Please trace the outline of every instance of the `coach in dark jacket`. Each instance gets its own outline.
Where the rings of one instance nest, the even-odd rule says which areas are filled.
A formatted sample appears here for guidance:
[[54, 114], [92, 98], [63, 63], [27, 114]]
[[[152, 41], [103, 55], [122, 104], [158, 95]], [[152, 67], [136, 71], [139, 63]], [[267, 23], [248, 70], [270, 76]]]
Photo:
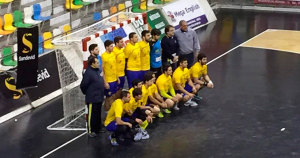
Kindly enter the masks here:
[[104, 98], [104, 82], [102, 76], [100, 76], [99, 66], [99, 62], [97, 58], [95, 57], [90, 57], [88, 63], [88, 67], [85, 73], [84, 73], [82, 81], [80, 85], [81, 90], [85, 96], [86, 94], [85, 99], [88, 109], [88, 133], [90, 137], [94, 137], [98, 134], [99, 134], [101, 127], [101, 108]]

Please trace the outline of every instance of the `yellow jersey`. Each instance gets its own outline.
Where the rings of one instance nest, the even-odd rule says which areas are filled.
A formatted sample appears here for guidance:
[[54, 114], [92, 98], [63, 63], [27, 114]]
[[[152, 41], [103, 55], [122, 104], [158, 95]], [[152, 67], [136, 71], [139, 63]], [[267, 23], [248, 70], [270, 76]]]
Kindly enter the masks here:
[[173, 79], [173, 81], [174, 87], [177, 91], [178, 89], [176, 85], [178, 83], [180, 83], [183, 88], [184, 88], [186, 83], [190, 77], [189, 70], [186, 68], [183, 69], [183, 70], [179, 67], [174, 71], [172, 79]]
[[106, 117], [104, 124], [106, 126], [113, 121], [117, 120], [115, 119], [117, 118], [121, 118], [123, 113], [123, 106], [124, 104], [122, 100], [120, 99], [118, 99], [114, 101], [111, 106]]
[[128, 114], [130, 110], [132, 113], [137, 109], [135, 108], [141, 107], [142, 103], [142, 101], [141, 100], [137, 101], [136, 101], [134, 97], [131, 97], [130, 102], [125, 104], [124, 107], [124, 109]]
[[190, 70], [190, 77], [193, 78], [198, 78], [202, 77], [202, 76], [207, 74], [207, 65], [202, 65], [198, 62], [197, 62], [190, 68], [189, 72]]
[[142, 104], [144, 107], [147, 103], [149, 94], [149, 88], [151, 87], [146, 88], [146, 87], [144, 84], [142, 87]]
[[125, 58], [124, 49], [122, 48], [120, 49], [116, 47], [114, 47], [113, 52], [115, 54], [116, 60], [116, 64], [117, 76], [120, 77], [125, 76]]
[[171, 76], [168, 76], [168, 77], [164, 74], [161, 75], [157, 78], [156, 83], [157, 86], [160, 91], [165, 91], [167, 94], [172, 87], [173, 89], [172, 80]]
[[126, 70], [135, 71], [139, 71], [141, 70], [141, 66], [140, 53], [141, 55], [139, 44], [137, 43], [134, 44], [136, 45], [132, 45], [131, 43], [128, 43], [125, 48], [124, 50], [125, 58], [129, 59], [127, 61], [127, 68]]
[[104, 52], [101, 56], [103, 66], [103, 70], [105, 79], [105, 81], [111, 83], [109, 82], [113, 82], [117, 81], [117, 77], [116, 62], [115, 54], [111, 52], [111, 53]]
[[158, 90], [156, 84], [152, 84], [148, 89], [148, 96], [152, 96], [156, 93], [158, 93]]
[[143, 71], [150, 70], [150, 48], [149, 43], [148, 43], [144, 41], [141, 41], [137, 44], [139, 44], [141, 52], [140, 56], [141, 66], [141, 70]]

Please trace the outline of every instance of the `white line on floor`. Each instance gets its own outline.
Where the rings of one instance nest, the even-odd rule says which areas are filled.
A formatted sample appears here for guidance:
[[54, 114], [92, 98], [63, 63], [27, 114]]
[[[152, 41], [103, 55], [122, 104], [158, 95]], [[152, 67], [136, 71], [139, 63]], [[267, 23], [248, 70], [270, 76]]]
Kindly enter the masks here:
[[267, 31], [268, 31], [268, 29], [255, 36], [251, 38], [239, 45], [233, 48], [219, 56], [208, 62], [207, 65], [211, 63], [224, 56], [237, 48], [241, 46], [247, 42], [253, 39]]
[[85, 132], [81, 134], [74, 138], [63, 144], [51, 151], [40, 157], [40, 158], [44, 158], [48, 156], [61, 148], [69, 144], [79, 138], [86, 134], [88, 132]]

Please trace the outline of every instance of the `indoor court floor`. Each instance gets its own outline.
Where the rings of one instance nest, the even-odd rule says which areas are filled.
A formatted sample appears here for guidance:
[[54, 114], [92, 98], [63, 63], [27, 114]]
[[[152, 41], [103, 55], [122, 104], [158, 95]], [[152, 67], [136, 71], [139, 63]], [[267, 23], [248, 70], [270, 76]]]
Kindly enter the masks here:
[[299, 86], [300, 70], [300, 48], [299, 44], [300, 14], [246, 11], [238, 10], [220, 10], [217, 14], [217, 21], [196, 31], [199, 36], [201, 45], [201, 52], [207, 54], [209, 62], [208, 72], [215, 85], [214, 89], [202, 89], [199, 93], [203, 98], [198, 107], [181, 107], [180, 111], [175, 111], [161, 119], [156, 119], [154, 123], [150, 125], [147, 131], [150, 135], [150, 139], [134, 143], [129, 146], [112, 147], [107, 137], [109, 133], [107, 132], [95, 138], [88, 138], [83, 131], [47, 131], [46, 127], [62, 117], [62, 98], [58, 98], [37, 109], [25, 113], [17, 117], [18, 121], [10, 120], [0, 125], [0, 157], [44, 157], [63, 158], [67, 157], [78, 158], [94, 157], [133, 158], [149, 157], [164, 158], [225, 158], [281, 158], [300, 157], [300, 90]]

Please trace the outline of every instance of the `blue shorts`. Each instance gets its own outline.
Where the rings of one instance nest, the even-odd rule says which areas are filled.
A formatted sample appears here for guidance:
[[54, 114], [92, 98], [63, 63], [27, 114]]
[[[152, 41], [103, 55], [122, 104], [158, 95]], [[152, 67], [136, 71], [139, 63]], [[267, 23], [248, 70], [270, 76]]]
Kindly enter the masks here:
[[142, 81], [144, 80], [141, 79], [140, 78], [141, 74], [141, 71], [133, 71], [127, 70], [126, 73], [126, 75], [128, 83], [129, 89], [132, 87], [132, 81], [136, 79], [139, 79]]
[[117, 81], [113, 82], [108, 83], [110, 88], [109, 89], [105, 89], [104, 91], [106, 96], [109, 97], [116, 93], [118, 90], [118, 85]]
[[[193, 88], [187, 83], [186, 82], [184, 89], [190, 93], [192, 93], [193, 92]], [[181, 94], [182, 92], [180, 90], [176, 90], [175, 92]], [[183, 98], [185, 95], [186, 94], [183, 94]]]
[[125, 76], [121, 76], [120, 78], [119, 76], [120, 84], [118, 86], [118, 90], [120, 90], [121, 88], [121, 91], [124, 87], [125, 81]]
[[[112, 132], [116, 131], [117, 127], [116, 121], [113, 121], [109, 123], [106, 127], [107, 130]], [[122, 121], [126, 122], [129, 122], [131, 120], [128, 118], [122, 118], [121, 117]]]

